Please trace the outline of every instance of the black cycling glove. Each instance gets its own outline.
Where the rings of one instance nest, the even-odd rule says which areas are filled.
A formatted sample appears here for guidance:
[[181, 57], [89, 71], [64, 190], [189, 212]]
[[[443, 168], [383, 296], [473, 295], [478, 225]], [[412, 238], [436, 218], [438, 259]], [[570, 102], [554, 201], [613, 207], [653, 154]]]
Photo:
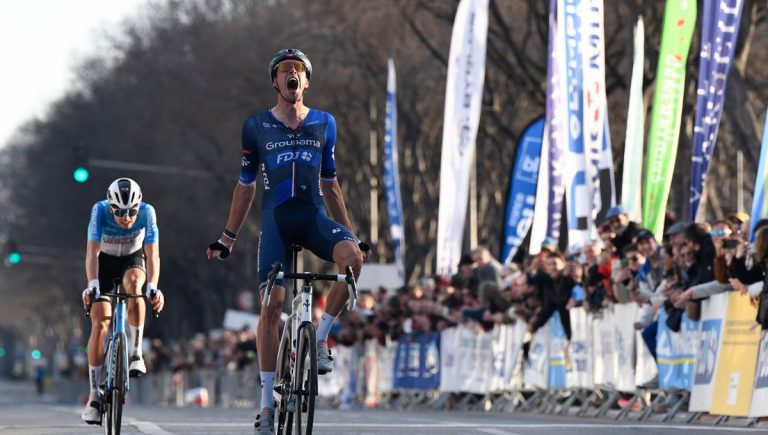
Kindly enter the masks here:
[[363, 241], [359, 241], [358, 246], [361, 251], [365, 253], [366, 252], [370, 252], [371, 250], [371, 248], [369, 244]]
[[219, 259], [222, 260], [226, 259], [230, 254], [231, 250], [219, 240], [218, 240], [208, 246], [211, 251], [220, 251]]

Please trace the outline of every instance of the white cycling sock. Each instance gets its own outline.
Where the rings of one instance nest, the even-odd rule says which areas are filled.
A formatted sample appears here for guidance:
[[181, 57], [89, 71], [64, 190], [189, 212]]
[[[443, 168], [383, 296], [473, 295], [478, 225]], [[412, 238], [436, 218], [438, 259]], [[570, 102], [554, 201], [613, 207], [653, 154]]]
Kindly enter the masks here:
[[134, 355], [142, 356], [143, 327], [143, 325], [134, 326], [129, 324], [131, 335], [131, 344], [130, 348], [129, 355], [133, 356]]
[[99, 391], [98, 392], [99, 384], [101, 377], [102, 365], [95, 366], [89, 365], [89, 379], [90, 395], [90, 399], [94, 399], [98, 397]]
[[325, 311], [324, 311], [322, 315], [316, 331], [316, 341], [327, 341], [330, 331], [335, 320], [335, 316], [331, 315]]
[[265, 408], [275, 409], [273, 392], [275, 372], [267, 372], [261, 371], [260, 374], [262, 391], [261, 392], [261, 400], [260, 405], [262, 409]]

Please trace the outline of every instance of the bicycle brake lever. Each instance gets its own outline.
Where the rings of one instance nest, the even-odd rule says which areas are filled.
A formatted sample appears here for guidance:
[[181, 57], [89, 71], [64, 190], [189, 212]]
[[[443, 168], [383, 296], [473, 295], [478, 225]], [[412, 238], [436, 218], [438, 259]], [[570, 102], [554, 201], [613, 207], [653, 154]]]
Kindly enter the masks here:
[[347, 305], [348, 311], [353, 311], [355, 307], [358, 296], [356, 284], [353, 272], [350, 266], [347, 266], [345, 270], [346, 272], [346, 281], [348, 285], [349, 296], [349, 300]]
[[278, 261], [273, 264], [272, 270], [268, 274], [267, 284], [265, 288], [264, 295], [262, 298], [262, 306], [265, 307], [269, 305], [270, 300], [271, 296], [271, 292], [278, 275], [283, 265]]

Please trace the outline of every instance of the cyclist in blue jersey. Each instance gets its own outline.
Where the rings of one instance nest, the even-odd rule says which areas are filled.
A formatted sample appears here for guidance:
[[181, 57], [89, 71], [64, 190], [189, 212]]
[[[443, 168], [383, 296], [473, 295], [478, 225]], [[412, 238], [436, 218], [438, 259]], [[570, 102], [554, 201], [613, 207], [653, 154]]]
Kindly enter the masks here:
[[[350, 265], [357, 277], [370, 249], [353, 235], [341, 189], [337, 180], [334, 151], [336, 143], [336, 122], [331, 114], [304, 106], [304, 98], [312, 73], [312, 65], [304, 53], [296, 49], [285, 49], [278, 52], [269, 65], [270, 78], [277, 95], [277, 104], [269, 110], [246, 117], [242, 132], [242, 167], [239, 181], [235, 187], [228, 221], [221, 237], [209, 246], [207, 253], [209, 259], [224, 259], [229, 255], [250, 208], [256, 192], [255, 184], [260, 171], [264, 188], [258, 254], [258, 267], [262, 293], [272, 264], [278, 260], [290, 270], [292, 258], [290, 248], [291, 242], [298, 242], [319, 257], [335, 263], [341, 273]], [[274, 287], [269, 307], [262, 307], [257, 336], [257, 345], [262, 387], [260, 412], [255, 423], [256, 433], [274, 433], [274, 407], [273, 390], [281, 311], [285, 294], [284, 283], [279, 279]], [[332, 360], [327, 340], [332, 324], [346, 302], [348, 295], [346, 283], [334, 283], [317, 329], [318, 371], [322, 375], [332, 370]]]
[[[81, 418], [90, 425], [100, 423], [99, 386], [104, 356], [104, 343], [112, 313], [109, 297], [100, 295], [100, 289], [112, 290], [114, 279], [122, 279], [122, 290], [129, 293], [140, 294], [146, 280], [149, 295], [154, 310], [160, 312], [165, 304], [163, 294], [157, 287], [160, 267], [158, 230], [154, 207], [142, 201], [142, 194], [139, 185], [129, 178], [118, 178], [108, 187], [107, 199], [95, 203], [92, 209], [88, 230], [85, 266], [88, 285], [82, 294], [83, 306], [87, 307], [93, 298], [90, 314], [92, 325], [88, 346], [88, 357], [90, 394]], [[129, 299], [128, 304], [128, 318], [131, 334], [129, 354], [130, 358], [129, 375], [135, 377], [145, 374], [146, 370], [142, 355], [142, 339], [145, 308], [143, 299]]]

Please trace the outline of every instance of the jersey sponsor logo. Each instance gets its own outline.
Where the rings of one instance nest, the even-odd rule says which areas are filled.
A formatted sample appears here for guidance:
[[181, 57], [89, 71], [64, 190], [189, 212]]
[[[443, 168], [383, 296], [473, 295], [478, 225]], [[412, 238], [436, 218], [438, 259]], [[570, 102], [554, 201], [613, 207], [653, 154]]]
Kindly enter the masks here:
[[276, 163], [278, 164], [300, 159], [307, 162], [311, 161], [313, 157], [313, 153], [306, 151], [300, 152], [302, 151], [297, 151], [293, 152], [287, 152], [281, 153], [277, 155]]
[[332, 234], [335, 234], [341, 231], [341, 229], [339, 228], [335, 228], [332, 230]]
[[276, 128], [279, 126], [275, 124], [272, 124], [264, 122], [263, 125], [263, 127], [268, 128]]
[[321, 147], [320, 141], [309, 139], [293, 139], [291, 140], [275, 142], [267, 142], [265, 146], [267, 150], [273, 150], [279, 148], [299, 146], [311, 146], [317, 148]]
[[242, 161], [241, 163], [242, 167], [248, 166], [250, 162], [249, 162], [245, 156], [242, 157]]

